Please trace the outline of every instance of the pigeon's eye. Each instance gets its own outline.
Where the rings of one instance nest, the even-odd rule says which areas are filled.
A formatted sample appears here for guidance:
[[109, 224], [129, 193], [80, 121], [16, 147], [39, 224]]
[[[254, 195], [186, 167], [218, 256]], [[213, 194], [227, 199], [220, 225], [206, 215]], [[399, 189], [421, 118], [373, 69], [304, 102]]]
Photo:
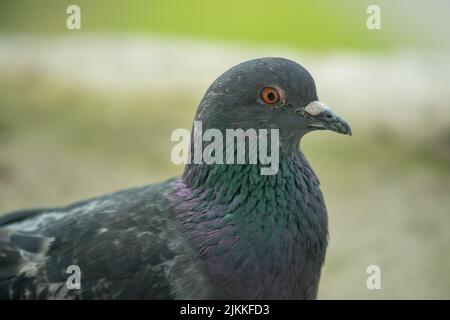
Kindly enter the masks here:
[[276, 88], [272, 87], [266, 87], [262, 90], [261, 94], [261, 98], [265, 104], [273, 105], [277, 103], [281, 100], [281, 93]]

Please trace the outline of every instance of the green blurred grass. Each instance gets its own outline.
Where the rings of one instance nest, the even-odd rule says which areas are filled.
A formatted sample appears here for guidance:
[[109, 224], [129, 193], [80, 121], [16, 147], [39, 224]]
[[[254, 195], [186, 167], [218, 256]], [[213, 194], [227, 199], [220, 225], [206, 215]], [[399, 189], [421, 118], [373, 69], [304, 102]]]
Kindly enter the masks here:
[[[368, 49], [383, 50], [389, 48], [394, 48], [411, 41], [412, 36], [407, 34], [399, 37], [396, 26], [398, 22], [397, 11], [386, 9], [383, 13], [383, 26], [390, 32], [370, 32], [366, 27], [366, 7], [372, 3], [368, 1], [347, 0], [337, 1], [328, 0], [314, 1], [283, 0], [273, 1], [251, 0], [247, 1], [231, 0], [226, 1], [192, 0], [188, 1], [168, 0], [95, 1], [80, 0], [75, 3], [81, 7], [82, 19], [82, 30], [76, 32], [139, 32], [199, 38], [206, 40], [242, 42], [257, 44], [280, 44], [296, 48], [320, 50], [333, 49]], [[68, 32], [65, 26], [66, 15], [65, 10], [73, 1], [44, 0], [37, 2], [22, 0], [7, 0], [0, 3], [0, 30], [6, 33], [11, 32], [41, 33], [50, 34]], [[388, 6], [387, 2], [383, 1], [384, 6]]]

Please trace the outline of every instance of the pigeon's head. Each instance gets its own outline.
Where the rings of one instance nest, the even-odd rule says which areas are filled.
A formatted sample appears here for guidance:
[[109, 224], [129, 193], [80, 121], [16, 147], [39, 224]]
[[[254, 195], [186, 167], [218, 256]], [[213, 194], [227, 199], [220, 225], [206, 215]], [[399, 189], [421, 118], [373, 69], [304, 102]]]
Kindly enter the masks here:
[[327, 129], [344, 134], [351, 135], [351, 129], [347, 122], [337, 115], [324, 103], [318, 100], [314, 80], [308, 71], [296, 62], [281, 58], [261, 58], [242, 63], [230, 69], [220, 76], [208, 89], [197, 111], [195, 120], [202, 121], [203, 128], [232, 129], [240, 128], [245, 130], [250, 128], [259, 129], [279, 129], [281, 137], [297, 139], [310, 131]]

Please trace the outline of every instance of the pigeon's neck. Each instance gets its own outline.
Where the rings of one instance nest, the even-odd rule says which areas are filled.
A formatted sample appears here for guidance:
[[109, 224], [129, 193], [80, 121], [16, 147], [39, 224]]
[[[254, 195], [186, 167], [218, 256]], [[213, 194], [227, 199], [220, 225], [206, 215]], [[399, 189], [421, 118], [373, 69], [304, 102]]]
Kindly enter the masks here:
[[[231, 195], [230, 193], [242, 193], [247, 186], [249, 192], [255, 191], [260, 187], [268, 188], [266, 184], [283, 183], [283, 180], [279, 179], [278, 175], [281, 174], [284, 176], [298, 173], [298, 171], [309, 166], [299, 147], [298, 141], [292, 142], [290, 138], [288, 141], [281, 141], [278, 147], [277, 157], [270, 156], [270, 161], [261, 165], [258, 150], [253, 150], [253, 154], [258, 154], [255, 164], [251, 164], [249, 153], [250, 153], [249, 147], [245, 149], [245, 164], [204, 164], [206, 163], [197, 164], [191, 163], [186, 166], [182, 178], [183, 182], [191, 189], [197, 193], [208, 190], [207, 199], [222, 202], [228, 199], [222, 199], [225, 193]], [[229, 152], [224, 145], [223, 156]], [[234, 148], [234, 154], [238, 153], [236, 145]], [[191, 154], [195, 153], [192, 146]], [[271, 140], [267, 146], [270, 149]], [[225, 162], [225, 158], [221, 161]]]
[[[311, 267], [319, 273], [325, 251], [327, 240], [327, 221], [326, 212], [316, 176], [298, 147], [288, 152], [287, 150], [280, 152], [280, 164], [278, 173], [274, 175], [260, 175], [260, 165], [189, 165], [174, 187], [179, 200], [178, 210], [181, 223], [187, 236], [202, 257], [214, 279], [220, 279], [227, 284], [227, 289], [235, 292], [237, 297], [254, 298], [258, 297], [273, 298], [278, 294], [288, 298], [300, 289], [291, 283], [286, 274], [298, 275]], [[261, 288], [257, 296], [252, 296], [262, 284], [261, 278], [271, 281], [279, 281], [284, 288], [269, 285], [271, 291]]]
[[[261, 168], [268, 166], [259, 164], [215, 164], [211, 165], [203, 164], [193, 164], [187, 165], [184, 173], [180, 180], [179, 190], [188, 198], [184, 199], [192, 204], [198, 201], [203, 205], [208, 204], [208, 208], [195, 207], [193, 213], [201, 219], [208, 219], [212, 216], [222, 218], [223, 221], [230, 221], [230, 224], [245, 224], [253, 222], [249, 225], [257, 228], [266, 222], [264, 217], [272, 217], [277, 220], [299, 218], [306, 214], [305, 210], [298, 210], [292, 213], [288, 209], [302, 208], [309, 201], [308, 197], [314, 195], [322, 203], [322, 197], [319, 187], [318, 179], [297, 145], [288, 149], [280, 148], [279, 167], [277, 173], [272, 175], [261, 175]], [[232, 215], [233, 219], [228, 220]]]

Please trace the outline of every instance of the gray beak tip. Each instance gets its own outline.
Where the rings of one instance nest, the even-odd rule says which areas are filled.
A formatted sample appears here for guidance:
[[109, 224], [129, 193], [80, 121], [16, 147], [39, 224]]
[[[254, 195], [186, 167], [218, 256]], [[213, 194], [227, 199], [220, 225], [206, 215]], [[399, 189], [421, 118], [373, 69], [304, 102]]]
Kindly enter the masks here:
[[350, 126], [345, 122], [344, 121], [345, 125], [344, 123], [344, 128], [342, 133], [351, 137], [352, 135], [352, 130]]
[[308, 126], [311, 128], [326, 129], [347, 135], [352, 136], [352, 132], [351, 128], [347, 122], [339, 116], [332, 111], [326, 104], [317, 100], [310, 103], [305, 107], [305, 111], [308, 115], [314, 119], [313, 123]]

